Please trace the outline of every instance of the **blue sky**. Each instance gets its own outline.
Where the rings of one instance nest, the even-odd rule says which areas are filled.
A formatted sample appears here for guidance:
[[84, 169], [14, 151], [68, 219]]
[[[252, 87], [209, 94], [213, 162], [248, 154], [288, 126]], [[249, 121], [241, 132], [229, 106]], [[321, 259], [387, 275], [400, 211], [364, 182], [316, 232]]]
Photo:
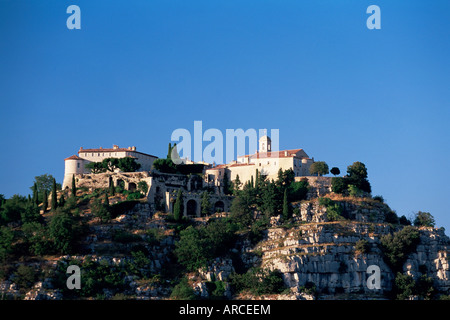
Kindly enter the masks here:
[[[450, 230], [450, 218], [446, 201], [449, 193], [450, 133], [449, 125], [450, 43], [449, 1], [252, 1], [246, 0], [208, 1], [108, 1], [0, 0], [0, 142], [3, 150], [0, 159], [0, 192], [8, 197], [14, 194], [28, 194], [35, 176], [48, 172], [62, 182], [65, 158], [77, 152], [80, 147], [136, 146], [138, 150], [159, 156], [165, 156], [172, 131], [178, 128], [193, 130], [194, 119], [203, 121], [203, 128], [234, 129], [280, 129], [280, 149], [302, 148], [310, 155], [344, 171], [354, 160], [366, 163], [374, 194], [381, 194], [398, 214], [407, 216], [419, 210], [432, 212], [438, 225]], [[66, 9], [71, 3], [81, 7], [81, 30], [68, 30]], [[381, 30], [368, 30], [366, 8], [374, 3], [381, 8]]]

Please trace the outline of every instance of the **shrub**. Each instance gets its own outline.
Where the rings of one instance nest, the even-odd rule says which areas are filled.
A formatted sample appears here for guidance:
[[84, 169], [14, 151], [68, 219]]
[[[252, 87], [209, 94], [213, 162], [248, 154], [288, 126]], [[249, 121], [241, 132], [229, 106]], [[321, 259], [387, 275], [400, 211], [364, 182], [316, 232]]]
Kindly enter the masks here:
[[390, 210], [386, 212], [384, 218], [385, 222], [394, 224], [398, 224], [399, 223], [399, 219], [397, 215], [394, 211]]
[[246, 273], [241, 275], [237, 274], [232, 274], [230, 277], [231, 284], [236, 292], [248, 291], [253, 294], [257, 295], [268, 294], [274, 294], [281, 293], [285, 288], [284, 282], [282, 277], [282, 273], [278, 270], [269, 271], [259, 268], [252, 268]]
[[18, 285], [20, 289], [30, 289], [33, 285], [36, 280], [37, 276], [36, 272], [33, 267], [21, 264], [17, 269], [18, 270], [14, 273], [15, 279], [14, 277], [14, 282]]
[[190, 271], [193, 271], [206, 266], [209, 260], [222, 255], [230, 248], [235, 240], [236, 225], [223, 220], [217, 220], [205, 226], [194, 227], [190, 226], [180, 232], [180, 239], [176, 244], [175, 254], [177, 257], [179, 262]]
[[416, 228], [410, 226], [406, 226], [401, 230], [392, 234], [385, 235], [381, 237], [381, 243], [384, 255], [386, 262], [391, 268], [395, 272], [402, 270], [403, 265], [407, 258], [409, 254], [415, 251], [418, 244], [420, 240], [420, 235]]
[[187, 278], [182, 278], [182, 280], [174, 287], [170, 296], [171, 299], [178, 300], [195, 300], [197, 297], [194, 292], [192, 288], [189, 284]]
[[420, 276], [416, 281], [412, 276], [398, 272], [395, 278], [393, 292], [397, 300], [409, 300], [415, 296], [416, 296], [420, 299], [430, 300], [434, 296], [435, 290], [433, 287], [433, 279], [425, 275]]
[[355, 245], [355, 250], [361, 253], [368, 253], [370, 248], [369, 243], [368, 241], [364, 239], [361, 239], [357, 241]]
[[137, 242], [142, 240], [141, 236], [133, 234], [123, 230], [119, 230], [114, 233], [112, 238], [114, 242], [125, 243]]
[[378, 196], [374, 196], [373, 199], [373, 200], [377, 201], [381, 203], [384, 203], [384, 198], [380, 195], [376, 195]]
[[414, 225], [415, 226], [434, 227], [435, 225], [435, 220], [433, 216], [428, 212], [424, 212], [420, 211], [415, 214]]
[[332, 191], [333, 192], [339, 194], [346, 194], [348, 191], [348, 183], [346, 178], [338, 177], [334, 177], [331, 179]]
[[411, 221], [407, 218], [405, 217], [407, 216], [403, 215], [399, 218], [399, 223], [402, 225], [406, 226], [411, 225]]

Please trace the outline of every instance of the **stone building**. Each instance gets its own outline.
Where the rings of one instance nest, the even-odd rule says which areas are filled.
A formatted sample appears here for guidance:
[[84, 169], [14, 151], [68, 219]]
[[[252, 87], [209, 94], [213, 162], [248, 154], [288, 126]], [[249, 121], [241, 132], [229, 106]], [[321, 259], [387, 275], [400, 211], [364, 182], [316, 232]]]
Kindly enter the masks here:
[[80, 148], [77, 155], [73, 155], [65, 159], [65, 171], [63, 183], [63, 189], [71, 186], [72, 178], [73, 175], [82, 174], [89, 174], [90, 170], [85, 167], [89, 162], [100, 162], [107, 158], [118, 158], [131, 157], [135, 159], [141, 166], [139, 170], [140, 172], [150, 171], [153, 163], [158, 157], [137, 151], [135, 147], [121, 148], [117, 145], [113, 145], [113, 148], [109, 148], [86, 149]]
[[251, 180], [252, 175], [255, 180], [256, 170], [260, 174], [266, 176], [269, 180], [272, 179], [276, 180], [279, 169], [286, 170], [293, 169], [295, 177], [309, 176], [309, 168], [314, 161], [314, 158], [310, 158], [303, 149], [296, 149], [277, 151], [272, 151], [271, 146], [271, 140], [268, 136], [264, 136], [259, 139], [259, 150], [253, 154], [238, 156], [237, 160], [228, 164], [224, 164], [212, 167], [205, 170], [205, 182], [210, 185], [215, 186], [222, 186], [224, 174], [227, 174], [228, 179], [231, 181], [235, 180], [237, 175], [242, 183]]

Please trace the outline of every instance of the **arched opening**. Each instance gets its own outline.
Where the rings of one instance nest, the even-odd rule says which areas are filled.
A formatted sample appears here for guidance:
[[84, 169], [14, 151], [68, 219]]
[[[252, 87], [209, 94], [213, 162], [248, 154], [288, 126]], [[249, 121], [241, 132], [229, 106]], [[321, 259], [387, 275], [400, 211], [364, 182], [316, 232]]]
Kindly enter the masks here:
[[217, 201], [214, 205], [214, 212], [224, 212], [224, 205], [223, 201]]
[[196, 216], [197, 212], [197, 202], [194, 200], [192, 199], [187, 202], [187, 215], [190, 216]]
[[125, 182], [123, 180], [119, 179], [116, 182], [116, 192], [120, 193], [124, 191], [125, 186]]
[[128, 190], [130, 191], [134, 191], [138, 188], [137, 187], [136, 183], [130, 182], [128, 185]]

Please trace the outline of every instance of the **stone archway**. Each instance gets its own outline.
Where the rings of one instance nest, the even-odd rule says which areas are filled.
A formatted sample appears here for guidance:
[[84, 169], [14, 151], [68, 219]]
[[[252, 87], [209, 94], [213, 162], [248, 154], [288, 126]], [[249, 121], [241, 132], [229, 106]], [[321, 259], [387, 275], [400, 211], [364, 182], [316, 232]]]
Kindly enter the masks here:
[[132, 182], [131, 181], [128, 185], [128, 190], [131, 191], [136, 191], [137, 187], [136, 183]]
[[224, 210], [225, 206], [223, 201], [220, 200], [218, 201], [214, 204], [214, 211], [215, 213], [220, 212], [224, 212]]
[[196, 216], [197, 214], [197, 202], [195, 200], [191, 199], [192, 200], [188, 200], [186, 206], [186, 215], [189, 216]]

